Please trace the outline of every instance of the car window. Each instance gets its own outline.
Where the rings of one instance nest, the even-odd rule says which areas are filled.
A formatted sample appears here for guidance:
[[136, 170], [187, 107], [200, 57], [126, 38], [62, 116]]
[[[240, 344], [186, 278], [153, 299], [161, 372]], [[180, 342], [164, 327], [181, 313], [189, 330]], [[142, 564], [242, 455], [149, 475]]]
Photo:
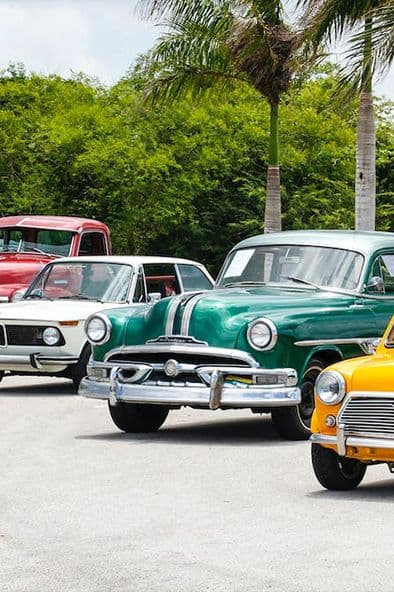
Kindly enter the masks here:
[[106, 248], [104, 236], [101, 232], [87, 232], [82, 235], [79, 252], [80, 255], [106, 255]]
[[160, 263], [154, 263], [150, 264], [144, 264], [143, 267], [145, 276], [147, 291], [148, 293], [159, 292], [162, 298], [180, 293], [180, 288], [176, 273], [175, 266], [174, 264]]
[[376, 258], [372, 266], [369, 278], [367, 284], [369, 293], [374, 293], [384, 295], [394, 296], [394, 253], [385, 253]]
[[212, 285], [210, 281], [200, 268], [190, 264], [179, 264], [178, 267], [182, 280], [183, 286], [185, 291], [204, 290], [212, 289]]

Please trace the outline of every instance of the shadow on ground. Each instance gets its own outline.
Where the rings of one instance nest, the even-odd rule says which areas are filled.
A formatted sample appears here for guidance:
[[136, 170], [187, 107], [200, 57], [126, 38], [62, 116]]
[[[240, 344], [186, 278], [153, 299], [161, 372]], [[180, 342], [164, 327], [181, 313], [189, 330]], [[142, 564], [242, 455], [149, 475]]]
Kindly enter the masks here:
[[[388, 500], [394, 500], [394, 475], [392, 479], [383, 480], [379, 479], [375, 482], [370, 482], [360, 485], [355, 489], [348, 491], [329, 491], [322, 488], [322, 489], [308, 493], [307, 496], [321, 501], [325, 500], [331, 505], [332, 500], [347, 500], [352, 502], [356, 501], [379, 502], [385, 502]], [[373, 467], [370, 467], [367, 474], [372, 478], [373, 476]]]
[[231, 446], [236, 445], [292, 446], [308, 444], [304, 442], [292, 442], [281, 439], [275, 430], [269, 417], [256, 417], [224, 418], [216, 419], [212, 416], [208, 421], [188, 422], [183, 421], [180, 425], [163, 426], [158, 432], [141, 434], [128, 434], [121, 432], [85, 435], [76, 436], [76, 439], [110, 441], [121, 441], [131, 444], [155, 443], [159, 444], [164, 443], [178, 445], [182, 444], [203, 445], [218, 444]]
[[[76, 395], [75, 389], [71, 381], [61, 379], [48, 383], [38, 382], [38, 384], [34, 384], [34, 378], [32, 379], [32, 383], [28, 385], [24, 384], [23, 386], [15, 386], [15, 384], [11, 386], [7, 386], [7, 378], [6, 376], [0, 384], [0, 398], [5, 397], [42, 397], [65, 396]], [[17, 378], [13, 377], [13, 384]], [[40, 378], [37, 380], [41, 381], [44, 379]]]

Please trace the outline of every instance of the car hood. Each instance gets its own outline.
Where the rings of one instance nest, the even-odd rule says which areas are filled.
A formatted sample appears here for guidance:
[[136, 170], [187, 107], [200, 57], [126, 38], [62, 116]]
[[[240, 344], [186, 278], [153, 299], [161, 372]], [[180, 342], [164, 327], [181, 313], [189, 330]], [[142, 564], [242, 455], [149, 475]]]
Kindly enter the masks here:
[[375, 354], [344, 361], [339, 364], [331, 368], [339, 372], [345, 377], [347, 388], [347, 392], [354, 391], [360, 392], [379, 391], [386, 391], [393, 392], [392, 378], [394, 373], [394, 355], [391, 349], [383, 348]]
[[28, 286], [31, 281], [47, 263], [55, 258], [37, 253], [0, 253], [0, 296], [8, 296], [14, 291], [15, 287]]
[[103, 303], [95, 301], [61, 300], [46, 300], [38, 301], [24, 300], [20, 302], [0, 305], [0, 323], [7, 320], [24, 321], [54, 321], [84, 320], [90, 315], [96, 312], [114, 307], [115, 303]]
[[166, 334], [191, 336], [198, 340], [205, 341], [214, 346], [232, 347], [236, 345], [240, 329], [249, 322], [259, 317], [266, 317], [282, 325], [283, 330], [285, 323], [299, 324], [300, 314], [302, 310], [302, 323], [308, 323], [308, 311], [312, 314], [318, 310], [324, 312], [328, 310], [336, 310], [348, 305], [353, 296], [329, 292], [297, 289], [281, 289], [263, 286], [256, 288], [243, 288], [219, 289], [200, 294], [179, 296], [175, 298], [161, 301], [149, 309], [143, 321], [131, 317], [127, 332], [127, 343], [142, 343]]

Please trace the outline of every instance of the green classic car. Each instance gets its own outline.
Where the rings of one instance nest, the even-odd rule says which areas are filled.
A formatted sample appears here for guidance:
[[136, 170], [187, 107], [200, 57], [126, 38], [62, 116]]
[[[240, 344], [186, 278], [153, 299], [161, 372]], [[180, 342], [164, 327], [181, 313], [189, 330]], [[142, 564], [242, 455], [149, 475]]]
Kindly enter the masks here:
[[213, 291], [188, 293], [161, 300], [151, 307], [141, 304], [93, 315], [86, 323], [87, 336], [93, 346], [93, 355], [88, 367], [88, 375], [81, 383], [80, 394], [92, 398], [108, 400], [111, 417], [118, 428], [127, 432], [155, 431], [162, 425], [170, 410], [186, 406], [211, 409], [250, 408], [253, 413], [271, 413], [274, 424], [281, 435], [293, 439], [307, 438], [310, 433], [310, 422], [314, 406], [313, 392], [315, 380], [323, 368], [344, 358], [354, 357], [373, 350], [394, 310], [394, 234], [381, 232], [327, 231], [292, 231], [251, 237], [237, 245], [229, 252]]

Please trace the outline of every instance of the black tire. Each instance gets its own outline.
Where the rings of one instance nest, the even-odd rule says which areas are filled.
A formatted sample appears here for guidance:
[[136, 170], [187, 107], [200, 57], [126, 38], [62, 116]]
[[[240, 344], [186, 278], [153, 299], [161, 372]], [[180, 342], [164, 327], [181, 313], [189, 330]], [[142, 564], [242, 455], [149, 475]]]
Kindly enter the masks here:
[[154, 432], [158, 430], [164, 422], [169, 412], [169, 408], [160, 405], [138, 404], [119, 403], [115, 406], [112, 406], [108, 403], [110, 415], [116, 426], [121, 430], [128, 433], [135, 433]]
[[367, 466], [359, 460], [339, 456], [334, 450], [326, 448], [317, 444], [312, 444], [311, 452], [313, 469], [318, 480], [322, 486], [329, 490], [336, 490], [340, 491], [349, 490], [357, 487], [362, 480], [365, 474]]
[[274, 409], [271, 414], [273, 423], [276, 429], [281, 436], [287, 439], [296, 440], [301, 440], [308, 439], [311, 433], [310, 427], [312, 414], [314, 409], [314, 387], [317, 377], [326, 365], [320, 360], [316, 358], [312, 358], [306, 368], [300, 384], [302, 400], [299, 405], [291, 407], [285, 407]]
[[82, 352], [78, 362], [70, 367], [70, 373], [73, 384], [76, 390], [78, 390], [79, 385], [82, 379], [86, 376], [87, 372], [87, 366], [91, 353], [91, 348], [90, 344], [86, 344]]
[[4, 377], [5, 372], [4, 371], [0, 371], [0, 383]]

